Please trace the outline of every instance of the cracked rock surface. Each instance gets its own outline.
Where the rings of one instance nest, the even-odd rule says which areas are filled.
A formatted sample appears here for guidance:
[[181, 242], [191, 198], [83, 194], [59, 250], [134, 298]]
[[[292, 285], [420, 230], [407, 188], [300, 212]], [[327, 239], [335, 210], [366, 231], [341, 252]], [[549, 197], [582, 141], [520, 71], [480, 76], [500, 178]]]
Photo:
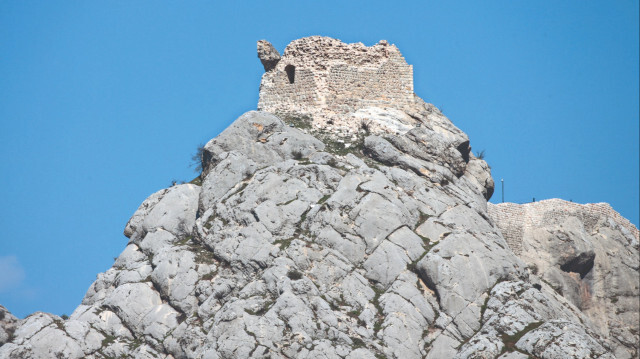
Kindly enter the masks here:
[[[588, 266], [600, 267], [598, 244], [582, 244], [577, 250], [588, 254], [548, 265], [533, 275], [528, 256], [516, 255], [489, 214], [487, 201], [494, 189], [488, 164], [472, 155], [468, 138], [431, 105], [417, 100], [415, 108], [405, 109], [411, 120], [403, 134], [374, 133], [364, 128], [354, 137], [342, 138], [329, 131], [299, 125], [305, 120], [256, 111], [246, 113], [204, 147], [201, 185], [181, 184], [156, 192], [143, 202], [124, 228], [129, 241], [111, 269], [98, 275], [79, 306], [68, 319], [37, 312], [20, 321], [0, 306], [0, 358], [331, 358], [354, 359], [395, 358], [611, 358], [637, 354], [637, 343], [626, 345], [638, 336], [629, 323], [624, 339], [617, 339], [570, 295], [560, 294], [546, 278], [544, 268], [556, 266], [579, 270]], [[624, 274], [637, 279], [637, 244], [620, 241], [614, 251], [630, 250], [629, 258], [607, 257], [609, 267], [631, 266], [635, 271]], [[633, 289], [624, 287], [616, 298], [633, 311]], [[600, 236], [616, 236], [603, 227]]]
[[[620, 218], [607, 204], [594, 204], [582, 205], [554, 199], [525, 205], [506, 204], [490, 205], [490, 214], [514, 247], [521, 247], [519, 257], [531, 268], [541, 285], [550, 287], [579, 309], [588, 319], [591, 328], [611, 343], [613, 352], [619, 358], [638, 358], [640, 311], [640, 300], [639, 249], [637, 229], [627, 221]], [[520, 212], [520, 223], [525, 222], [531, 224], [517, 227], [508, 221]]]

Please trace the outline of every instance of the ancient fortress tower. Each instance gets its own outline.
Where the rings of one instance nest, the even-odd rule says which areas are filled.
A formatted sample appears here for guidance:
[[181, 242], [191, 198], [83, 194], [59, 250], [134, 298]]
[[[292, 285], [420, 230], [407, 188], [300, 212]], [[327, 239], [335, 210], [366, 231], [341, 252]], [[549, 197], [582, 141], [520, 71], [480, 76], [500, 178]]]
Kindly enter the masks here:
[[415, 104], [416, 98], [413, 91], [413, 67], [407, 63], [398, 49], [384, 40], [369, 48], [361, 43], [346, 44], [336, 39], [318, 36], [312, 36], [293, 41], [286, 48], [282, 57], [269, 42], [262, 40], [258, 42], [258, 55], [265, 69], [260, 88], [258, 109], [274, 113], [292, 113], [308, 115], [313, 118], [315, 124], [319, 126], [337, 121], [343, 120], [359, 111], [374, 108], [392, 108], [401, 109]]

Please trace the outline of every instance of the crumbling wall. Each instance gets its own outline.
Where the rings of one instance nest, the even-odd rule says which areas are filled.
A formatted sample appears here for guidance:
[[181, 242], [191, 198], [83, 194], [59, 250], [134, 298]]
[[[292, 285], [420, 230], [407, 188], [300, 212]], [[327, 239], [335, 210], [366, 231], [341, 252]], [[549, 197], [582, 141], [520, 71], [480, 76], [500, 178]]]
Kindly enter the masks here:
[[635, 226], [606, 203], [598, 203], [580, 204], [557, 199], [551, 199], [538, 202], [523, 204], [509, 203], [493, 204], [489, 203], [488, 209], [490, 216], [502, 232], [503, 236], [513, 251], [519, 256], [522, 252], [522, 243], [524, 231], [540, 227], [544, 224], [565, 216], [570, 215], [580, 218], [587, 232], [593, 231], [600, 218], [608, 217], [616, 224], [630, 232], [635, 238], [639, 239], [639, 231]]
[[[274, 68], [263, 75], [260, 90], [258, 109], [270, 112], [294, 112], [314, 114], [321, 111], [325, 113], [349, 113], [365, 107], [400, 107], [410, 104], [414, 101], [413, 86], [413, 67], [409, 65], [395, 46], [383, 41], [369, 48], [361, 43], [346, 44], [338, 40], [326, 37], [313, 36], [297, 40], [288, 45], [282, 57]], [[294, 81], [287, 73], [286, 68], [294, 69]]]

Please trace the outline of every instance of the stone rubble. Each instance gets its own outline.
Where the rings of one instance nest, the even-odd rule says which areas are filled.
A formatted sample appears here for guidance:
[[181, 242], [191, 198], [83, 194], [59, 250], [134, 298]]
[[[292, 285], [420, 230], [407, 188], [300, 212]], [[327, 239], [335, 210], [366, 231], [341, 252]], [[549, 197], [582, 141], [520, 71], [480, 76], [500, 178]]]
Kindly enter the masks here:
[[[281, 57], [267, 42], [259, 42], [259, 55], [265, 67], [258, 111], [247, 112], [204, 147], [201, 185], [183, 184], [158, 191], [143, 202], [124, 228], [129, 242], [110, 270], [100, 274], [68, 320], [39, 311], [19, 321], [0, 306], [0, 358], [331, 358], [354, 359], [395, 358], [629, 358], [638, 357], [638, 235], [603, 214], [587, 226], [582, 217], [571, 214], [521, 232], [522, 251], [516, 253], [494, 206], [487, 203], [495, 187], [487, 163], [473, 156], [468, 137], [435, 108], [413, 95], [411, 70], [395, 47], [384, 42], [372, 47], [313, 36], [292, 42]], [[387, 74], [400, 82], [382, 82], [388, 89], [371, 88], [371, 98], [355, 83], [335, 79], [336, 74], [358, 74], [370, 81]], [[289, 84], [285, 67], [296, 65], [295, 80], [308, 76], [308, 90], [272, 88]], [[347, 102], [348, 86], [358, 87]]]

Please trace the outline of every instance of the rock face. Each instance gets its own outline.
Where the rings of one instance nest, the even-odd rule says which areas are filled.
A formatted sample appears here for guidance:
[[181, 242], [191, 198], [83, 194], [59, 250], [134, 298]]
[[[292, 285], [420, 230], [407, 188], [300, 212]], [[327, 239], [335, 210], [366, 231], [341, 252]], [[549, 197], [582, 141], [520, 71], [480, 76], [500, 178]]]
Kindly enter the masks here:
[[258, 56], [262, 63], [265, 71], [270, 71], [275, 68], [276, 65], [281, 58], [279, 53], [272, 45], [272, 44], [265, 40], [259, 40], [257, 46]]
[[[487, 201], [494, 189], [488, 165], [471, 154], [468, 138], [434, 107], [419, 100], [409, 88], [410, 105], [402, 101], [364, 102], [356, 97], [346, 112], [326, 108], [333, 101], [305, 102], [298, 107], [292, 97], [285, 100], [286, 114], [256, 111], [246, 113], [204, 147], [202, 185], [182, 184], [157, 192], [143, 202], [124, 229], [129, 242], [110, 270], [99, 275], [69, 320], [38, 312], [16, 323], [14, 333], [0, 349], [0, 358], [96, 358], [119, 357], [154, 358], [511, 358], [611, 358], [637, 355], [637, 344], [627, 345], [638, 332], [623, 315], [604, 313], [600, 322], [566, 291], [556, 291], [560, 282], [546, 281], [544, 274], [556, 265], [581, 275], [589, 265], [598, 266], [599, 248], [575, 245], [580, 254], [538, 267], [542, 280], [532, 273], [524, 252], [514, 253]], [[315, 37], [294, 41], [274, 67], [264, 74], [260, 97], [263, 110], [269, 109], [267, 98], [275, 76], [287, 76], [285, 66], [306, 64], [313, 58], [314, 80], [325, 84], [309, 92], [325, 97], [324, 87], [345, 87], [346, 82], [330, 76], [341, 67], [352, 74], [364, 69], [387, 69], [385, 63], [401, 57], [396, 48], [383, 42], [371, 48]], [[620, 243], [608, 258], [609, 274], [634, 276], [622, 267], [638, 268], [637, 238], [612, 225], [597, 232]], [[633, 312], [633, 290], [623, 277], [617, 297], [627, 312]], [[613, 334], [612, 320], [620, 330]], [[362, 54], [353, 58], [354, 48]]]
[[640, 327], [640, 290], [638, 229], [612, 209], [609, 205], [604, 203], [584, 205], [553, 199], [545, 201], [520, 205], [509, 203], [489, 206], [489, 213], [502, 232], [509, 245], [543, 282], [548, 284], [583, 312], [589, 319], [593, 328], [612, 343], [617, 358], [628, 358], [637, 357]]
[[0, 305], [0, 346], [1, 346], [12, 339], [15, 328], [19, 321], [16, 317], [11, 314], [4, 306]]

